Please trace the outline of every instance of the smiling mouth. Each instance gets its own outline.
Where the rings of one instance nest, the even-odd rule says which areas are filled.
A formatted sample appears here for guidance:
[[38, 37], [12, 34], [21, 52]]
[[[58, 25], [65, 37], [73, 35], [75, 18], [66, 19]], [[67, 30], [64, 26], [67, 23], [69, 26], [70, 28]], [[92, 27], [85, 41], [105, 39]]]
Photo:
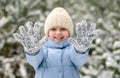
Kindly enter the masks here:
[[55, 38], [53, 39], [60, 40], [64, 39], [64, 37], [53, 37]]

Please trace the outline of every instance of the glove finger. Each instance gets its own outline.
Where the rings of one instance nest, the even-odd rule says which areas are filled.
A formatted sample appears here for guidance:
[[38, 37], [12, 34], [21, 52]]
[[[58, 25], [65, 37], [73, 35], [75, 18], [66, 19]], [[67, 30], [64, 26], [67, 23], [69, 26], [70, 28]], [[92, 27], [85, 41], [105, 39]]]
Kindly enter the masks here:
[[46, 36], [45, 36], [38, 42], [44, 42], [48, 41], [48, 37]]
[[29, 36], [34, 35], [33, 23], [32, 22], [28, 22], [24, 25], [26, 26], [28, 30], [27, 35]]
[[36, 22], [34, 25], [33, 32], [34, 30], [34, 37], [38, 39], [40, 38], [40, 28], [41, 28], [40, 24]]
[[95, 33], [96, 37], [95, 38], [99, 36], [101, 34], [101, 30], [99, 29], [98, 29], [94, 31], [96, 32]]
[[33, 24], [32, 22], [28, 21], [25, 25], [29, 33], [30, 30], [31, 31]]
[[24, 36], [26, 35], [26, 31], [24, 27], [25, 26], [20, 26], [19, 29], [21, 35]]
[[100, 35], [101, 31], [99, 28], [98, 30], [94, 30], [93, 32], [88, 34], [89, 38], [88, 36], [89, 40], [92, 40], [96, 38]]
[[84, 19], [83, 21], [81, 21], [80, 25], [82, 30], [88, 31], [87, 30], [87, 23]]
[[34, 30], [40, 31], [41, 26], [40, 25], [40, 24], [36, 22], [34, 25]]
[[78, 44], [76, 40], [75, 39], [70, 37], [69, 39], [68, 37], [68, 42], [73, 45]]
[[77, 24], [76, 28], [76, 32], [79, 37], [84, 37], [82, 36], [86, 35], [87, 29], [87, 23], [84, 19], [82, 22]]
[[19, 34], [18, 33], [14, 33], [13, 36], [14, 38], [20, 42], [23, 42], [24, 38]]
[[41, 47], [45, 42], [49, 41], [48, 40], [48, 37], [46, 36], [44, 36], [39, 42]]

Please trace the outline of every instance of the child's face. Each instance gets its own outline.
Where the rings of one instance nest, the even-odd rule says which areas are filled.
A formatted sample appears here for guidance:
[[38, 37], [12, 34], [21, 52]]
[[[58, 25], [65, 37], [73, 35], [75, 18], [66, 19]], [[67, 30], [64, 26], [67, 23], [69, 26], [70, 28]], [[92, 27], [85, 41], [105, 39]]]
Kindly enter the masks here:
[[51, 29], [50, 29], [48, 33], [49, 38], [54, 41], [57, 42], [59, 42], [63, 40], [68, 38], [69, 36], [69, 31], [67, 29], [59, 27], [55, 27]]

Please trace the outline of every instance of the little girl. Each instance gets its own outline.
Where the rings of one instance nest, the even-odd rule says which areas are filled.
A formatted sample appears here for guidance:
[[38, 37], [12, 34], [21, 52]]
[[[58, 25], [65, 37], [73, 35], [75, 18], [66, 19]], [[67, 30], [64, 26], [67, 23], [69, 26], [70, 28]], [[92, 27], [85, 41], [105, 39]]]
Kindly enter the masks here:
[[44, 27], [45, 37], [43, 37], [40, 41], [39, 38], [40, 27], [36, 22], [32, 28], [32, 23], [30, 22], [26, 24], [28, 31], [26, 31], [24, 26], [19, 26], [20, 34], [16, 33], [15, 32], [14, 36], [24, 47], [26, 57], [28, 61], [33, 67], [35, 71], [35, 78], [80, 78], [79, 73], [80, 67], [84, 65], [86, 63], [88, 56], [89, 48], [92, 41], [99, 35], [99, 31], [95, 29], [95, 25], [93, 22], [90, 26], [88, 30], [87, 27], [87, 23], [86, 21], [82, 21], [82, 22], [77, 24], [76, 29], [77, 38], [71, 38], [71, 37], [73, 34], [73, 29], [74, 29], [72, 20], [68, 13], [65, 9], [61, 7], [56, 7], [58, 8], [53, 9], [46, 19]]

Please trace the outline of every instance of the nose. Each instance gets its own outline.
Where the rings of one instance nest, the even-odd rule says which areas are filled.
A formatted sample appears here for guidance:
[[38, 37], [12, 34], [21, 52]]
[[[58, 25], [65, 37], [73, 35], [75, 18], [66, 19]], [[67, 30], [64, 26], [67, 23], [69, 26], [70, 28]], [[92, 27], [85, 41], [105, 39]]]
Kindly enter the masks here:
[[56, 30], [56, 34], [60, 34], [62, 32], [60, 30]]

